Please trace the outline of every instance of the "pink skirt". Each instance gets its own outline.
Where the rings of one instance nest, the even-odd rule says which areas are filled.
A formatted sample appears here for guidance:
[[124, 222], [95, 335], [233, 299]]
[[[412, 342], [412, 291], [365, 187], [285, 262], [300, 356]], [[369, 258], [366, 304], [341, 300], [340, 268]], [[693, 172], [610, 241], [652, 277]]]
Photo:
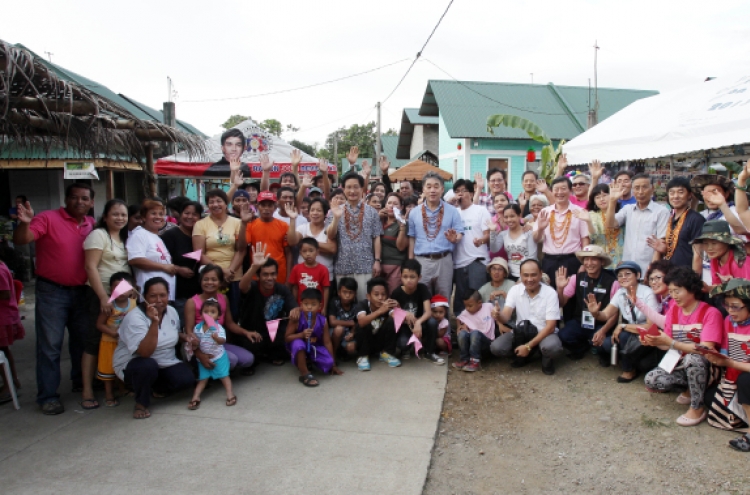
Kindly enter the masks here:
[[0, 325], [0, 347], [7, 347], [13, 344], [14, 341], [23, 339], [25, 336], [25, 330], [22, 324], [20, 322], [16, 324]]

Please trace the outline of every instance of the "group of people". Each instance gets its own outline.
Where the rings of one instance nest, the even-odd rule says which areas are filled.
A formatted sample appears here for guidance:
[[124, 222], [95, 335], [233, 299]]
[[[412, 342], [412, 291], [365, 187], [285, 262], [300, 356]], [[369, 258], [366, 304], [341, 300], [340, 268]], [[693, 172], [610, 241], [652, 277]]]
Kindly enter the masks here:
[[[600, 183], [603, 167], [594, 160], [587, 174], [565, 175], [565, 156], [560, 159], [557, 177], [548, 184], [532, 171], [523, 173], [523, 191], [515, 198], [508, 192], [506, 171], [494, 168], [472, 180], [457, 179], [448, 193], [440, 175], [429, 172], [421, 179], [419, 197], [412, 182], [390, 183], [387, 158], [381, 158], [382, 181], [370, 182], [370, 165], [337, 178], [330, 175], [323, 159], [317, 177], [299, 176], [300, 153], [292, 153], [292, 171], [281, 175], [278, 185], [270, 183], [271, 162], [263, 156], [261, 184], [246, 184], [241, 158], [245, 137], [233, 128], [220, 138], [230, 174], [231, 190], [212, 189], [205, 194], [205, 205], [185, 198], [149, 198], [136, 208], [116, 199], [108, 201], [97, 224], [89, 215], [95, 193], [89, 185], [77, 183], [67, 187], [64, 207], [35, 215], [28, 200], [17, 205], [14, 244], [36, 243], [36, 291], [37, 401], [45, 414], [62, 414], [60, 357], [66, 327], [72, 364], [71, 379], [85, 409], [101, 407], [94, 390], [95, 378], [105, 383], [105, 407], [115, 407], [126, 390], [135, 395], [134, 418], [148, 418], [151, 399], [193, 387], [189, 410], [198, 409], [208, 379], [222, 381], [228, 407], [237, 403], [229, 373], [251, 376], [259, 362], [280, 366], [290, 359], [305, 387], [319, 386], [314, 370], [336, 376], [340, 360], [355, 359], [358, 370], [369, 371], [372, 357], [394, 368], [413, 355], [440, 366], [458, 345], [454, 368], [469, 372], [480, 370], [482, 359], [492, 355], [509, 358], [513, 367], [525, 367], [539, 355], [544, 374], [555, 374], [555, 360], [566, 354], [573, 360], [595, 352], [601, 366], [621, 365], [620, 383], [629, 383], [644, 375], [647, 389], [655, 393], [683, 390], [676, 401], [689, 407], [676, 423], [690, 427], [707, 419], [714, 426], [730, 429], [747, 427], [750, 408], [750, 270], [745, 263], [750, 214], [745, 184], [750, 175], [750, 165], [740, 173], [738, 186], [724, 176], [675, 177], [667, 184], [668, 206], [655, 203], [651, 177], [620, 170], [609, 184]], [[0, 264], [0, 347], [7, 348], [24, 333]], [[750, 452], [750, 438], [743, 436], [729, 443], [737, 449]], [[353, 147], [346, 156], [353, 165], [359, 152]]]

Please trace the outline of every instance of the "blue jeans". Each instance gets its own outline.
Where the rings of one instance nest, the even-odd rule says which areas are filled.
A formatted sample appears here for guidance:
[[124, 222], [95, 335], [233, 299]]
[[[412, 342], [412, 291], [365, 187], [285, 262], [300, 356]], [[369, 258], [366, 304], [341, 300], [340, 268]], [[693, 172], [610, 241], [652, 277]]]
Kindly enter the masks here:
[[36, 347], [37, 403], [41, 405], [59, 399], [58, 389], [61, 381], [60, 361], [66, 326], [69, 334], [69, 351], [71, 362], [71, 372], [70, 377], [74, 384], [80, 386], [82, 382], [81, 362], [89, 321], [85, 286], [73, 288], [62, 288], [39, 279], [36, 284], [35, 319]]
[[483, 352], [489, 350], [491, 342], [489, 338], [481, 332], [477, 330], [473, 330], [471, 331], [460, 331], [458, 335], [458, 341], [460, 348], [460, 361], [467, 361], [471, 358], [479, 361]]

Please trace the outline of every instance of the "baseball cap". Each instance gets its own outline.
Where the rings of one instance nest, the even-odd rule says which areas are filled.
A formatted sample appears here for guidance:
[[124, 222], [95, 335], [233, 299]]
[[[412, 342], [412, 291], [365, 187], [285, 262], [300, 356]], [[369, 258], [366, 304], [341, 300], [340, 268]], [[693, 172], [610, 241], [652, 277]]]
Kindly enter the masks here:
[[309, 189], [308, 194], [316, 193], [323, 194], [323, 192], [320, 188], [316, 187], [313, 187]]
[[265, 201], [271, 201], [275, 203], [277, 200], [276, 196], [273, 192], [267, 191], [263, 191], [258, 194], [257, 202], [259, 203]]

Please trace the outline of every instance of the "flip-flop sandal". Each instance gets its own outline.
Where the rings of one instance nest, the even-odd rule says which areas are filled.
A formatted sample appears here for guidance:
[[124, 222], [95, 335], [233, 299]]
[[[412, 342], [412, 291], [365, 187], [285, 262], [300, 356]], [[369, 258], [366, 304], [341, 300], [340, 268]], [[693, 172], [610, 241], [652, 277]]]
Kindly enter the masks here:
[[166, 398], [169, 394], [153, 391], [152, 392], [152, 397], [156, 399]]
[[106, 399], [105, 402], [105, 406], [109, 408], [113, 408], [119, 406], [120, 404], [119, 400], [116, 398], [112, 398], [114, 399]]
[[730, 446], [736, 450], [743, 452], [750, 452], [750, 438], [747, 434], [739, 437], [728, 442]]
[[226, 400], [225, 404], [228, 408], [229, 407], [236, 405], [237, 401], [237, 397], [235, 396], [232, 397], [227, 399]]
[[[98, 401], [94, 398], [90, 399], [84, 399], [79, 403], [84, 410], [91, 410], [99, 408], [99, 405]], [[94, 405], [86, 405], [87, 403], [92, 404]]]
[[[319, 384], [318, 380], [314, 377], [314, 375], [310, 373], [304, 376], [300, 376], [299, 379], [300, 382], [307, 387], [317, 387]], [[310, 383], [314, 381], [316, 383]]]
[[191, 410], [195, 410], [199, 409], [201, 401], [202, 400], [193, 400], [189, 402], [188, 409]]
[[284, 362], [283, 360], [274, 360], [270, 363], [274, 366], [283, 366]]
[[[137, 404], [134, 408], [134, 412], [133, 417], [135, 419], [146, 419], [150, 417], [151, 415], [150, 411], [142, 405]], [[135, 415], [138, 414], [140, 415]]]

